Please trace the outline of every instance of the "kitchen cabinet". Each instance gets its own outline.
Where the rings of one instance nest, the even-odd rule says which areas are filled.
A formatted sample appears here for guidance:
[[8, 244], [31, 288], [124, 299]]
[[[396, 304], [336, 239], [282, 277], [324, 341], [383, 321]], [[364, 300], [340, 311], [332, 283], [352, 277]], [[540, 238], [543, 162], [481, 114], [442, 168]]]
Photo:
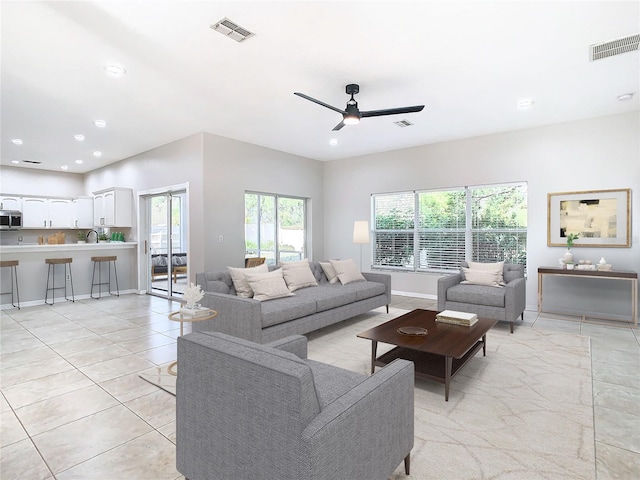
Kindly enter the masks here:
[[58, 198], [22, 197], [22, 206], [23, 228], [71, 228], [72, 222], [71, 199]]
[[132, 190], [127, 188], [114, 188], [94, 193], [94, 225], [102, 227], [132, 227]]
[[91, 197], [84, 197], [82, 198], [77, 198], [72, 200], [73, 224], [73, 228], [94, 228], [94, 199]]
[[14, 210], [21, 211], [21, 197], [17, 196], [0, 196], [0, 210]]

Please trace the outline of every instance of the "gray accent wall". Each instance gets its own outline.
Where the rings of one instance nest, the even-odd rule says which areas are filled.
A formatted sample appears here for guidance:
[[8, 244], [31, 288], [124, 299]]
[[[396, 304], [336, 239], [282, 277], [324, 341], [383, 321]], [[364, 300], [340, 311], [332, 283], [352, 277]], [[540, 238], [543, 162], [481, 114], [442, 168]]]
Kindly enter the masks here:
[[[537, 269], [541, 266], [556, 266], [565, 248], [547, 246], [547, 193], [626, 188], [632, 188], [632, 248], [576, 248], [572, 250], [576, 259], [590, 259], [596, 262], [603, 256], [614, 268], [640, 271], [640, 125], [638, 112], [629, 113], [441, 143], [329, 162], [325, 164], [325, 254], [329, 258], [359, 257], [359, 246], [352, 244], [353, 221], [370, 217], [370, 194], [375, 193], [440, 188], [522, 181], [528, 182], [528, 258], [527, 309], [537, 310]], [[577, 289], [571, 283], [560, 282], [546, 290], [545, 308], [603, 312], [629, 317], [630, 282], [602, 281], [592, 282]], [[433, 297], [436, 293], [437, 275], [408, 273], [393, 273], [392, 290]], [[370, 250], [365, 246], [362, 264], [370, 266]]]

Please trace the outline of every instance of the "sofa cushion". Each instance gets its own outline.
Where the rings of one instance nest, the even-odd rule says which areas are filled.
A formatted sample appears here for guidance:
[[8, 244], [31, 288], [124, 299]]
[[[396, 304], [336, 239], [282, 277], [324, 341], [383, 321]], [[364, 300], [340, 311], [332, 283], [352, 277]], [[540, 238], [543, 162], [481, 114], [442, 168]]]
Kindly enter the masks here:
[[503, 287], [504, 285], [502, 273], [495, 270], [489, 270], [468, 268], [462, 267], [466, 279], [460, 283], [465, 284], [483, 285], [497, 287]]
[[300, 293], [309, 290], [315, 290], [315, 288], [301, 289], [294, 295], [261, 303], [262, 321], [262, 328], [265, 328], [310, 315], [316, 313], [316, 303], [315, 298], [302, 295]]
[[333, 266], [336, 271], [338, 278], [343, 285], [345, 285], [353, 282], [366, 281], [366, 280], [362, 275], [358, 267], [352, 259], [348, 259], [344, 260], [330, 260], [331, 265]]
[[155, 267], [166, 267], [167, 265], [167, 259], [166, 255], [159, 254], [157, 255], [153, 255], [152, 258], [152, 265]]
[[256, 272], [247, 273], [245, 276], [249, 285], [253, 291], [253, 298], [259, 301], [273, 300], [279, 298], [294, 295], [289, 289], [284, 280], [282, 270], [279, 269], [272, 272], [264, 273], [254, 273]]
[[293, 292], [302, 288], [317, 286], [318, 284], [310, 268], [308, 260], [305, 260], [297, 262], [282, 262], [282, 266], [281, 270], [286, 284], [290, 291]]
[[319, 312], [328, 310], [352, 303], [357, 301], [357, 295], [354, 290], [345, 288], [339, 283], [335, 284], [329, 284], [327, 283], [317, 288], [311, 289], [304, 289], [297, 292], [297, 295], [312, 299], [316, 302], [317, 310]]
[[329, 283], [333, 284], [339, 282], [338, 275], [335, 269], [331, 264], [330, 262], [319, 262], [324, 273], [327, 278]]
[[320, 407], [322, 409], [344, 394], [352, 389], [366, 379], [366, 375], [361, 374], [330, 365], [310, 360], [305, 361], [310, 367], [313, 375], [313, 379]]
[[454, 302], [488, 306], [505, 308], [505, 289], [489, 286], [469, 284], [458, 284], [447, 289], [446, 294], [446, 300]]
[[234, 287], [236, 291], [236, 295], [241, 297], [250, 298], [253, 296], [253, 291], [247, 281], [246, 276], [248, 272], [254, 273], [258, 272], [263, 273], [267, 273], [269, 269], [267, 264], [263, 264], [256, 267], [250, 268], [227, 267], [232, 279]]

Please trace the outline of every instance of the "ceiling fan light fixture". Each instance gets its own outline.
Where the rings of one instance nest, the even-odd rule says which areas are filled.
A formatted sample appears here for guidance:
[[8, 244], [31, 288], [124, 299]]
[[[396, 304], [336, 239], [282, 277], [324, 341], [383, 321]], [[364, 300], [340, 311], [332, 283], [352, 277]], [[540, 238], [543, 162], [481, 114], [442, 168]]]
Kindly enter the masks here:
[[343, 123], [346, 125], [355, 125], [359, 124], [360, 120], [360, 118], [356, 115], [346, 115], [344, 118]]

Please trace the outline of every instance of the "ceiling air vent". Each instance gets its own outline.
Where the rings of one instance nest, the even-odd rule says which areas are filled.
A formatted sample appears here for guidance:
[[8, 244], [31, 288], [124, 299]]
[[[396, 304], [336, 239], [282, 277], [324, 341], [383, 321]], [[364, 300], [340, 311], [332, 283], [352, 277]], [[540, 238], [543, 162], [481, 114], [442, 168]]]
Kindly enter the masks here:
[[238, 42], [241, 42], [254, 35], [255, 34], [242, 27], [233, 22], [226, 17], [209, 27], [214, 30]]
[[590, 61], [593, 61], [624, 53], [635, 51], [639, 50], [640, 38], [640, 34], [636, 34], [625, 37], [598, 44], [590, 45]]
[[21, 161], [24, 163], [35, 164], [41, 164], [42, 162], [40, 161], [26, 160]]
[[410, 126], [414, 125], [413, 124], [407, 120], [402, 119], [404, 120], [397, 121], [393, 123], [402, 128], [404, 128]]

